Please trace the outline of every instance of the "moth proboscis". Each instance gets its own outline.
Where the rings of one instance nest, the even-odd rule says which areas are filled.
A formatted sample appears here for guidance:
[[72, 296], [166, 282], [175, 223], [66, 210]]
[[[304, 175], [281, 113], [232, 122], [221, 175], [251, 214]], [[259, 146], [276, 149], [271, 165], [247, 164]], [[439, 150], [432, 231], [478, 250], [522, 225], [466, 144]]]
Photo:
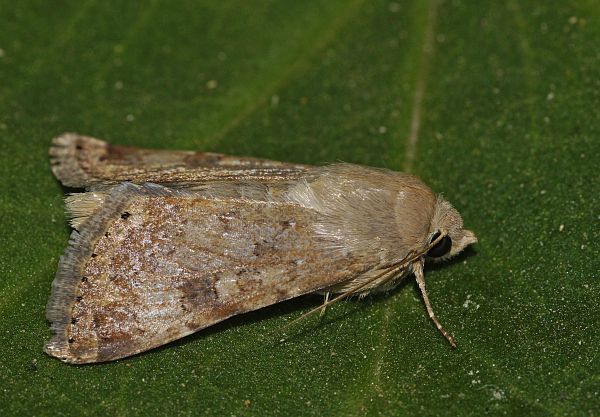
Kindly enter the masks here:
[[455, 346], [454, 340], [436, 318], [427, 295], [423, 270], [425, 260], [446, 260], [477, 240], [473, 233], [465, 228], [458, 212], [414, 175], [343, 163], [318, 167], [209, 153], [142, 149], [112, 145], [94, 138], [68, 133], [54, 138], [50, 153], [53, 173], [66, 186], [86, 189], [65, 198], [73, 230], [68, 247], [60, 260], [46, 312], [54, 337], [44, 346], [47, 353], [69, 363], [81, 364], [119, 359], [157, 347], [236, 315], [309, 293], [338, 293], [315, 311], [347, 296], [391, 290], [405, 277], [414, 273], [429, 315], [441, 333]]

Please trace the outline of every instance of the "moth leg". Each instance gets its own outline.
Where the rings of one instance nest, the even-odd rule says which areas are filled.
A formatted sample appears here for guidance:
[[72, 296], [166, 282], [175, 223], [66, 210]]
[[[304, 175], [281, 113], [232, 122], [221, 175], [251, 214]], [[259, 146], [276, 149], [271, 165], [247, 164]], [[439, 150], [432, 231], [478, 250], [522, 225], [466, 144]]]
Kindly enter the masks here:
[[413, 264], [413, 270], [418, 284], [429, 316], [435, 325], [442, 335], [446, 338], [453, 348], [457, 347], [456, 343], [452, 336], [445, 330], [435, 315], [431, 306], [426, 289], [425, 283], [425, 279], [423, 269], [423, 261], [418, 261]]
[[324, 316], [326, 312], [327, 307], [330, 297], [331, 292], [330, 291], [326, 291], [324, 295], [324, 299], [320, 314], [319, 315], [319, 320], [321, 320]]

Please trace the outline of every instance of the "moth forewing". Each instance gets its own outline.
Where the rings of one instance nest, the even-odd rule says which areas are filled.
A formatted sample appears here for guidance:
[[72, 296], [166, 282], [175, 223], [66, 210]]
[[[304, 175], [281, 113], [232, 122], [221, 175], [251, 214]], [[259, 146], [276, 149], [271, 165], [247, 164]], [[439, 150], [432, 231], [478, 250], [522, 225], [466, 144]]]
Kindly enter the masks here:
[[312, 230], [318, 213], [299, 204], [261, 200], [208, 198], [201, 193], [150, 185], [123, 184], [113, 188], [100, 208], [81, 225], [81, 234], [74, 232], [69, 248], [61, 260], [47, 311], [47, 318], [52, 323], [54, 337], [46, 346], [47, 352], [68, 362], [81, 363], [113, 360], [156, 347], [235, 315], [318, 290], [352, 278], [371, 268], [366, 259], [356, 259], [350, 254], [343, 256], [324, 247]]

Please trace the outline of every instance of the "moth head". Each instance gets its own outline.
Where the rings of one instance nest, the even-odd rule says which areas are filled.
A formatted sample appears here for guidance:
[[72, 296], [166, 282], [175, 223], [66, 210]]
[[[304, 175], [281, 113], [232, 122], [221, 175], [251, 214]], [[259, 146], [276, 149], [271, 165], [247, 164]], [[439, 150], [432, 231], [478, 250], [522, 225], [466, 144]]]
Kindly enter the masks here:
[[426, 254], [427, 258], [439, 261], [448, 259], [456, 255], [469, 245], [477, 242], [477, 238], [473, 232], [463, 228], [463, 221], [459, 212], [448, 202], [438, 195], [430, 229], [427, 244], [431, 244], [437, 240], [436, 244], [428, 250]]

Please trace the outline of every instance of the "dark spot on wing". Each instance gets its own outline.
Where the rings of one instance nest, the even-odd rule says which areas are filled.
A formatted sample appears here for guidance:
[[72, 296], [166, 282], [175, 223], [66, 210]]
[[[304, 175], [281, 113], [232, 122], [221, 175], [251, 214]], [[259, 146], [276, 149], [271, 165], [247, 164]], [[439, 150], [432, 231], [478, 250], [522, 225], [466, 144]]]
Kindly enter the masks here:
[[219, 298], [215, 288], [215, 284], [217, 280], [217, 277], [191, 277], [187, 282], [180, 287], [183, 294], [181, 301], [185, 309], [192, 311], [206, 308], [208, 304], [213, 303]]
[[256, 242], [254, 245], [253, 254], [257, 257], [261, 257], [266, 255], [274, 250], [273, 243], [266, 240], [267, 239], [263, 239], [259, 242]]

